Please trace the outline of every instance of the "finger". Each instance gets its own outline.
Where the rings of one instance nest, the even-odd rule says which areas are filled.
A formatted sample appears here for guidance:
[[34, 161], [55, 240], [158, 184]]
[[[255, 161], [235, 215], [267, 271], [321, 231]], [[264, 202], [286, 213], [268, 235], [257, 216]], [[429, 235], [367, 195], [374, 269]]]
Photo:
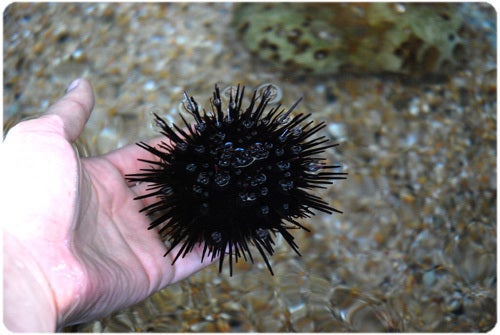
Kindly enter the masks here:
[[[207, 252], [204, 256], [203, 261], [201, 261], [204, 247], [203, 243], [198, 243], [187, 255], [183, 257], [179, 257], [173, 266], [175, 271], [173, 277], [171, 277], [170, 284], [177, 282], [186, 278], [197, 272], [218, 260], [220, 256], [218, 255], [212, 259], [212, 255]], [[180, 245], [175, 248], [169, 254], [172, 259], [176, 255], [178, 251], [181, 246]]]
[[[141, 147], [136, 144], [134, 144], [113, 151], [103, 156], [106, 159], [112, 163], [121, 173], [125, 178], [125, 175], [130, 174], [140, 173], [141, 168], [144, 168], [146, 163], [138, 160], [139, 158], [143, 160], [158, 161], [159, 159], [157, 156]], [[164, 145], [172, 145], [172, 141], [167, 137], [162, 138], [158, 137], [144, 142], [151, 147], [157, 147], [161, 142]], [[177, 134], [182, 138], [182, 134]], [[165, 151], [165, 149], [160, 149], [160, 151]]]
[[59, 116], [63, 125], [63, 130], [62, 128], [64, 138], [71, 142], [75, 141], [81, 133], [89, 117], [94, 105], [94, 96], [91, 84], [86, 79], [76, 79], [69, 86], [66, 94], [53, 105], [48, 110], [42, 117], [49, 117], [53, 115]]
[[[119, 170], [123, 177], [128, 174], [141, 173], [140, 169], [149, 166], [145, 163], [137, 159], [156, 161], [160, 159], [150, 152], [140, 147], [136, 143], [110, 152], [102, 156], [110, 162]], [[166, 138], [156, 138], [145, 142], [147, 144], [155, 148], [161, 142], [170, 143]]]

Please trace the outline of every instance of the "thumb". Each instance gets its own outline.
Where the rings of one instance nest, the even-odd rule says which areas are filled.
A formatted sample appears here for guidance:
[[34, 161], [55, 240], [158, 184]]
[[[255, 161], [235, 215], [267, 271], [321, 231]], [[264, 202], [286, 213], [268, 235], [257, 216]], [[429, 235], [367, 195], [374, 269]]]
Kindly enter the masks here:
[[4, 139], [4, 143], [17, 139], [22, 138], [27, 134], [41, 134], [39, 133], [49, 134], [49, 133], [61, 136], [69, 142], [74, 142], [80, 135], [89, 117], [94, 105], [94, 96], [92, 87], [88, 81], [84, 79], [77, 79], [69, 85], [64, 96], [57, 101], [44, 113], [39, 116], [35, 115], [21, 121], [8, 130]]
[[64, 134], [63, 135], [68, 141], [73, 142], [78, 138], [84, 127], [89, 117], [94, 105], [94, 96], [91, 84], [85, 79], [80, 78], [75, 80], [69, 85], [65, 95], [49, 108], [45, 114], [46, 115], [56, 115], [60, 117], [62, 121]]

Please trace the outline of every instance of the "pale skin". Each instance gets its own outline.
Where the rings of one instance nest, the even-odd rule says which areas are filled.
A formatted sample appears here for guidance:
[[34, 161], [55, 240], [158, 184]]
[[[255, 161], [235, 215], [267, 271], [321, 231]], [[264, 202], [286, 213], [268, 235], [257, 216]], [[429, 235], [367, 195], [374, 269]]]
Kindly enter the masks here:
[[76, 81], [64, 96], [53, 105], [40, 117], [19, 123], [10, 130], [1, 147], [2, 222], [4, 250], [4, 289], [3, 293], [4, 323], [10, 331], [51, 332], [64, 326], [95, 319], [138, 302], [168, 285], [183, 279], [210, 264], [211, 257], [200, 263], [202, 246], [197, 246], [193, 251], [172, 265], [172, 255], [177, 255], [176, 250], [164, 258], [166, 248], [160, 239], [156, 230], [148, 230], [149, 220], [140, 210], [148, 202], [133, 200], [135, 196], [144, 193], [146, 185], [129, 185], [124, 178], [124, 174], [137, 173], [143, 164], [137, 158], [155, 159], [134, 144], [101, 156], [80, 159], [71, 144], [77, 139], [90, 115], [94, 102], [92, 87], [88, 81], [81, 79]]

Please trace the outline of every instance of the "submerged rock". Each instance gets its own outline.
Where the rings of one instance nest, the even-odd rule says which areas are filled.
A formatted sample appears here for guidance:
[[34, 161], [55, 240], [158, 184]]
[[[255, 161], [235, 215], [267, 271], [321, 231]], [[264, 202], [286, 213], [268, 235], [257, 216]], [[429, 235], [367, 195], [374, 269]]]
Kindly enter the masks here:
[[240, 5], [235, 11], [233, 22], [244, 45], [253, 53], [281, 69], [292, 70], [308, 73], [327, 74], [343, 72], [388, 72], [417, 75], [448, 73], [461, 65], [466, 57], [466, 49], [463, 34], [464, 20], [458, 4], [431, 4], [361, 3], [357, 4], [343, 3], [295, 3], [291, 4], [273, 3], [250, 3]]

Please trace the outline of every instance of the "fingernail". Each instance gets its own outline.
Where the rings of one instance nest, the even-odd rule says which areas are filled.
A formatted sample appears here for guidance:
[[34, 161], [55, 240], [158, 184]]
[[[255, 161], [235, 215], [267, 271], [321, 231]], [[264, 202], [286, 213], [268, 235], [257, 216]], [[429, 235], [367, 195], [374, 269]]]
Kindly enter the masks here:
[[66, 93], [68, 93], [76, 88], [79, 84], [81, 80], [79, 77], [78, 79], [76, 79], [72, 82], [71, 83], [66, 90]]

